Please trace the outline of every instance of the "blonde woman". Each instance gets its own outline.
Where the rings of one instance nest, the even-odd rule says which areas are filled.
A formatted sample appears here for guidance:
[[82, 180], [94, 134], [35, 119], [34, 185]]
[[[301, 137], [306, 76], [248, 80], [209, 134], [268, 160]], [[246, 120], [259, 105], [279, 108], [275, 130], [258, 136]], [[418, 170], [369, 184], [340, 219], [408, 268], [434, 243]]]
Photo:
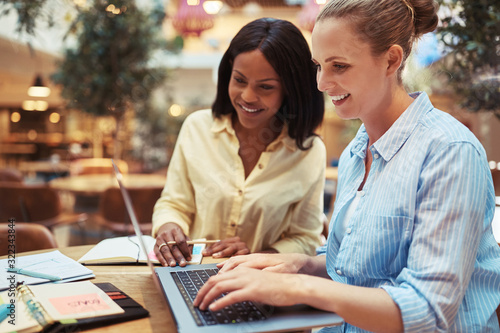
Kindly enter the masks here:
[[[491, 175], [483, 147], [468, 129], [448, 114], [434, 108], [425, 92], [407, 94], [401, 80], [401, 72], [416, 38], [435, 29], [437, 24], [436, 3], [430, 0], [331, 0], [318, 16], [312, 35], [312, 56], [317, 68], [318, 88], [329, 95], [338, 114], [345, 119], [361, 119], [363, 124], [353, 140], [343, 153], [339, 162], [339, 183], [325, 256], [311, 257], [304, 255], [255, 255], [232, 258], [222, 265], [221, 273], [211, 279], [200, 291], [194, 304], [203, 309], [217, 310], [231, 303], [246, 300], [259, 301], [277, 305], [303, 303], [339, 314], [345, 321], [344, 326], [328, 329], [335, 332], [498, 332], [499, 325], [495, 310], [500, 302], [500, 249], [493, 236], [491, 223], [495, 207], [495, 199]], [[222, 291], [230, 294], [211, 303]]]

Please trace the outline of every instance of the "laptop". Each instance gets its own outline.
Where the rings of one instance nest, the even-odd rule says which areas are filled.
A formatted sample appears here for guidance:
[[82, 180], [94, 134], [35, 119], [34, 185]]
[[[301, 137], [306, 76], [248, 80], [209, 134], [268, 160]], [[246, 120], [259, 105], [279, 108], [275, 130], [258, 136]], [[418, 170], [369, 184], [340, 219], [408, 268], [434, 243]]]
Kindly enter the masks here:
[[147, 263], [152, 272], [154, 283], [165, 297], [179, 332], [184, 333], [200, 332], [204, 333], [265, 332], [281, 332], [306, 330], [318, 327], [337, 326], [343, 324], [343, 319], [337, 314], [316, 309], [306, 305], [298, 305], [283, 307], [277, 307], [255, 302], [244, 302], [238, 303], [216, 312], [208, 310], [202, 311], [192, 305], [194, 299], [198, 290], [210, 276], [217, 274], [218, 270], [215, 264], [189, 265], [185, 267], [154, 267], [147, 255], [147, 251], [143, 240], [141, 231], [127, 190], [123, 185], [122, 176], [114, 162], [112, 161], [115, 172], [125, 204], [136, 234], [139, 240], [141, 250], [148, 259]]

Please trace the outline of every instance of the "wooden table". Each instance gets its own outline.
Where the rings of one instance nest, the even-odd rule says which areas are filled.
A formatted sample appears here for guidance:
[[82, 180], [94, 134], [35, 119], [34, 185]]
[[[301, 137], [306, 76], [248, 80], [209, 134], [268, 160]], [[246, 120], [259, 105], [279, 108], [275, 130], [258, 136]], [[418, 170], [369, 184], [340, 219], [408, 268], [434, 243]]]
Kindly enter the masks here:
[[48, 173], [65, 174], [69, 173], [70, 169], [68, 162], [55, 162], [48, 160], [44, 161], [26, 161], [20, 162], [18, 169], [24, 173], [38, 173], [36, 172], [44, 173]]
[[[57, 178], [49, 182], [49, 186], [50, 186], [59, 190], [73, 192], [71, 193], [82, 195], [98, 195], [105, 191], [108, 187], [118, 187], [118, 183], [114, 174], [91, 174], [87, 175], [81, 175]], [[124, 184], [127, 188], [156, 187], [163, 188], [166, 180], [166, 176], [158, 174], [123, 174], [123, 180]]]
[[[86, 266], [93, 270], [96, 277], [90, 281], [94, 283], [107, 282], [111, 283], [135, 300], [147, 309], [150, 313], [149, 317], [111, 325], [89, 330], [87, 332], [125, 333], [128, 332], [176, 332], [176, 326], [168, 307], [166, 300], [161, 292], [157, 290], [153, 282], [151, 272], [147, 265], [111, 265], [107, 266], [101, 265], [92, 266]], [[77, 260], [84, 254], [91, 249], [93, 245], [85, 245], [60, 248], [58, 250], [69, 257]], [[207, 263], [220, 262], [222, 259], [214, 259], [210, 257], [205, 257], [201, 263]], [[34, 251], [17, 254], [17, 256], [34, 254], [43, 252], [54, 251], [53, 250]], [[7, 257], [3, 255], [2, 259]]]
[[48, 160], [46, 161], [26, 161], [20, 162], [18, 169], [24, 174], [31, 178], [37, 178], [42, 179], [45, 183], [55, 178], [61, 177], [68, 176], [70, 169], [68, 162], [56, 162]]

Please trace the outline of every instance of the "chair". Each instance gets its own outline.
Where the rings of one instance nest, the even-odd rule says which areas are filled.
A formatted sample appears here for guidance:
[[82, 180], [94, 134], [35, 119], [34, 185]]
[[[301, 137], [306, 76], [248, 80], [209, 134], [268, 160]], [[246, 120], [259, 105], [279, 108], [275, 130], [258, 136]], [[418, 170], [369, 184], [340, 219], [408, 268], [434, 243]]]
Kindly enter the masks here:
[[23, 175], [19, 170], [8, 168], [3, 168], [1, 169], [0, 170], [0, 181], [17, 182], [24, 182]]
[[[110, 230], [115, 233], [121, 235], [127, 235], [134, 234], [134, 230], [127, 212], [121, 192], [119, 188], [112, 187], [107, 189], [101, 196], [99, 204], [99, 213], [96, 219], [96, 223], [106, 229]], [[128, 192], [130, 196], [135, 214], [140, 225], [141, 231], [145, 234], [151, 234], [152, 228], [152, 217], [154, 205], [160, 196], [163, 189], [159, 187], [145, 187], [143, 188], [128, 188]]]
[[495, 193], [496, 196], [500, 196], [500, 169], [496, 168], [498, 169], [491, 169]]
[[[10, 227], [10, 223], [0, 223], [0, 245], [0, 256], [7, 255], [9, 254], [9, 246], [11, 241], [14, 240], [15, 248], [11, 249], [17, 253], [28, 251], [57, 248], [57, 243], [53, 234], [48, 228], [40, 224], [35, 223], [15, 222], [14, 228]], [[9, 235], [15, 235], [15, 237], [9, 239]], [[14, 230], [15, 233], [11, 232], [9, 234], [9, 230]]]
[[31, 222], [35, 222], [41, 224], [52, 230], [55, 226], [76, 223], [83, 229], [83, 224], [88, 218], [87, 214], [83, 213], [64, 213], [59, 195], [56, 190], [46, 185], [17, 183], [13, 182], [0, 182], [0, 222], [6, 222], [12, 218], [16, 221]]
[[499, 322], [500, 324], [500, 304], [496, 311]]
[[[114, 173], [112, 164], [111, 159], [107, 158], [83, 158], [76, 160], [72, 161], [70, 167], [70, 174], [73, 175], [96, 174], [110, 174]], [[128, 165], [126, 161], [120, 160], [114, 160], [117, 166], [121, 173], [128, 173]]]

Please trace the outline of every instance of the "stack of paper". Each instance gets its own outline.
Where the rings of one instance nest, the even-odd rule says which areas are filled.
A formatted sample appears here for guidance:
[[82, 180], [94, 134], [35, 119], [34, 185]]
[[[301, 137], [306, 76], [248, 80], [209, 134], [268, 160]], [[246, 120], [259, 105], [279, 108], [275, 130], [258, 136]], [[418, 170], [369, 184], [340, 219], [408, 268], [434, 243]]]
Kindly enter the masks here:
[[24, 282], [25, 285], [30, 285], [51, 282], [51, 280], [21, 274], [6, 272], [10, 268], [24, 269], [28, 271], [56, 276], [62, 279], [54, 283], [57, 283], [81, 280], [94, 277], [93, 271], [74, 260], [64, 255], [57, 250], [50, 252], [18, 257], [15, 260], [11, 259], [4, 259], [0, 260], [0, 290], [10, 289], [16, 287], [17, 282]]

